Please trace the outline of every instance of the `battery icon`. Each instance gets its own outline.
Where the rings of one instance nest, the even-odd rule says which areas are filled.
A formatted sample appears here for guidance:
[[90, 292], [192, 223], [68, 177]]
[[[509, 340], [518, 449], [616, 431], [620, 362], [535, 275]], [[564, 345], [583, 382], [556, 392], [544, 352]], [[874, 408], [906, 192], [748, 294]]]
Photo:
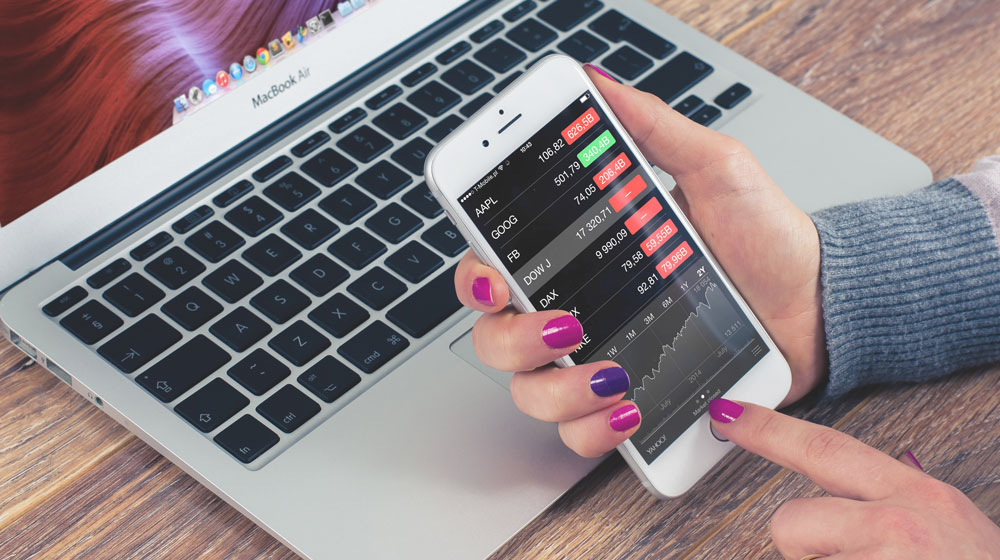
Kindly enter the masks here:
[[582, 103], [586, 102], [589, 98], [589, 92], [588, 94], [584, 94], [579, 100], [580, 103]]

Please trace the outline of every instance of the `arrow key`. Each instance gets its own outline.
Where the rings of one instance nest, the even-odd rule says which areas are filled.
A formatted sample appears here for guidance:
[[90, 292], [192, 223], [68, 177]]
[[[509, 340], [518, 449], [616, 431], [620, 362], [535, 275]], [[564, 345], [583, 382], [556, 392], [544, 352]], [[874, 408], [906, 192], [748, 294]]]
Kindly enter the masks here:
[[194, 393], [176, 406], [175, 411], [202, 432], [209, 433], [235, 414], [250, 402], [244, 395], [221, 379], [216, 378]]

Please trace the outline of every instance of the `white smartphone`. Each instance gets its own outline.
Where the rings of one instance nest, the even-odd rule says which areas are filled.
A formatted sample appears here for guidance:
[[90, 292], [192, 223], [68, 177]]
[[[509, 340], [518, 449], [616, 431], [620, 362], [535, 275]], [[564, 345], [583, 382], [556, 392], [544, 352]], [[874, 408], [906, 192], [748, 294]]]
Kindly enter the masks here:
[[787, 395], [791, 380], [788, 364], [735, 289], [580, 66], [569, 57], [554, 54], [542, 60], [443, 140], [429, 155], [424, 168], [429, 187], [478, 256], [501, 273], [510, 287], [513, 305], [522, 312], [552, 309], [568, 310], [581, 321], [585, 335], [580, 348], [556, 363], [562, 366], [607, 359], [617, 361], [628, 373], [632, 382], [626, 394], [642, 411], [642, 427], [618, 449], [649, 491], [661, 498], [680, 496], [717, 463], [732, 446], [713, 437], [706, 412], [709, 401], [721, 396], [774, 407]]

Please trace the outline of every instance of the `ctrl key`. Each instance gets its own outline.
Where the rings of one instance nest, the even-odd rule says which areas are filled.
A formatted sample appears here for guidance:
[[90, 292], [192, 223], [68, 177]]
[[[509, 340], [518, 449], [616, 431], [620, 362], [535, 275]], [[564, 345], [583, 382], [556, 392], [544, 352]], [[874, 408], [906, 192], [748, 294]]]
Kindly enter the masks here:
[[214, 437], [214, 441], [240, 461], [244, 463], [249, 463], [279, 442], [279, 437], [262, 423], [249, 415], [244, 415]]

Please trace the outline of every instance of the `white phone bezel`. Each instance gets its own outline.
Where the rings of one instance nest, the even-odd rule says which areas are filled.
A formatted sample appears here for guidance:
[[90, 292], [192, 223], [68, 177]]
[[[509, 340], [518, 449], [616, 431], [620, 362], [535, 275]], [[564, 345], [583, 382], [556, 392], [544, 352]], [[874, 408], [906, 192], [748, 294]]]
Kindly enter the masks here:
[[[503, 276], [510, 289], [514, 306], [521, 312], [535, 311], [529, 299], [479, 232], [475, 225], [457, 202], [457, 198], [480, 180], [587, 89], [592, 94], [622, 138], [635, 155], [641, 153], [579, 64], [565, 55], [551, 55], [540, 61], [433, 149], [426, 159], [425, 174], [430, 189], [480, 259], [494, 268]], [[649, 491], [660, 498], [679, 496], [688, 490], [734, 446], [714, 438], [710, 430], [707, 414], [703, 414], [650, 464], [646, 463], [629, 440], [617, 448]], [[769, 336], [711, 254], [691, 224], [682, 213], [645, 158], [637, 157], [637, 161], [651, 178], [727, 288], [769, 347], [770, 352], [725, 393], [726, 398], [750, 402], [773, 408], [787, 395], [791, 382], [789, 366]], [[559, 365], [573, 365], [572, 361], [567, 357], [558, 361]]]

